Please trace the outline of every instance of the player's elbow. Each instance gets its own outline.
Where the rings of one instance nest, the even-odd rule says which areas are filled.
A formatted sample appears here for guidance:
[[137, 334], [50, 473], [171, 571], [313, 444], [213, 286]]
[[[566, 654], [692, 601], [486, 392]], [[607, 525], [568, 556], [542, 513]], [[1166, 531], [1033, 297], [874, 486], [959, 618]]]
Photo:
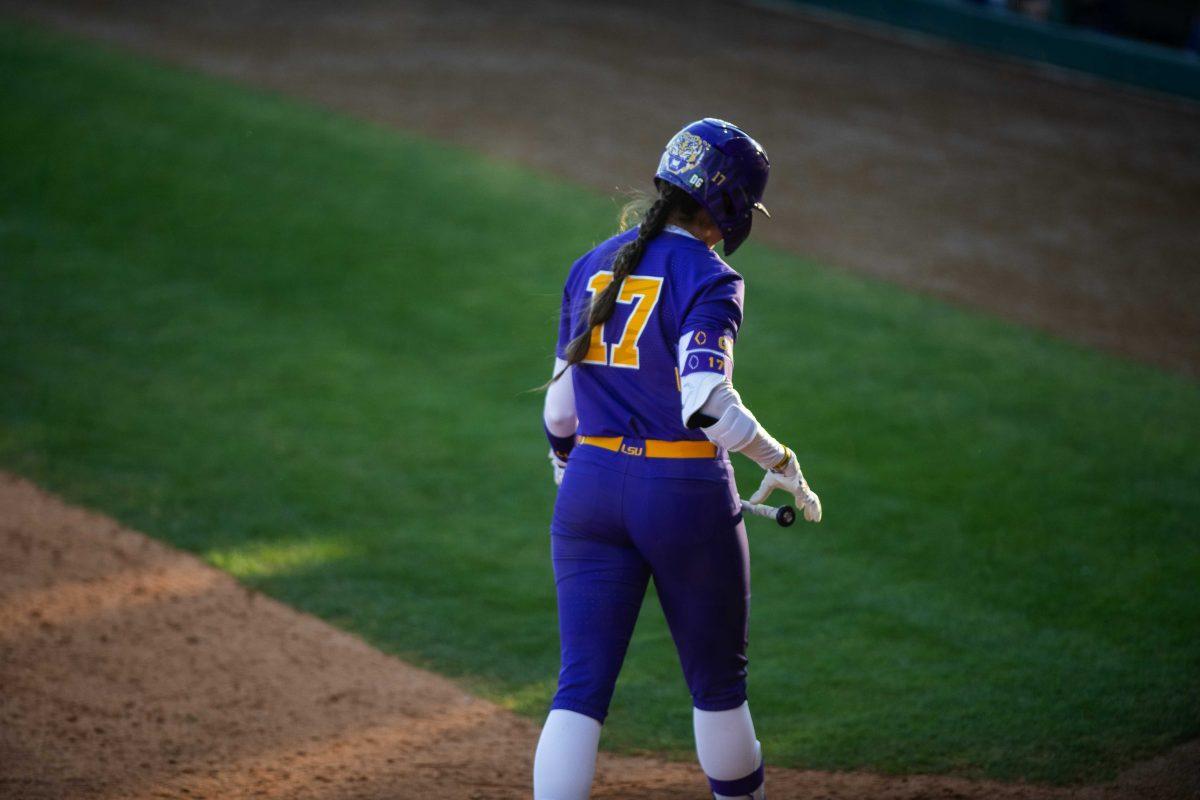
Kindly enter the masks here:
[[577, 427], [577, 417], [573, 410], [571, 411], [547, 408], [544, 413], [544, 422], [546, 427], [553, 435], [565, 437], [573, 435]]

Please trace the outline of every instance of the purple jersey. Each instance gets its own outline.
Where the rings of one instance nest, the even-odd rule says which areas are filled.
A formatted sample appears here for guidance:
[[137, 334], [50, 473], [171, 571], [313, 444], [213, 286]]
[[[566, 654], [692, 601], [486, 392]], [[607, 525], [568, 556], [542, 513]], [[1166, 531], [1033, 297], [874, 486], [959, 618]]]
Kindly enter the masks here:
[[[612, 319], [592, 332], [591, 346], [584, 361], [575, 366], [573, 383], [578, 421], [578, 434], [592, 436], [624, 436], [665, 440], [705, 440], [702, 431], [685, 427], [681, 418], [679, 345], [682, 335], [692, 333], [682, 371], [731, 374], [733, 344], [742, 320], [743, 278], [702, 242], [687, 235], [665, 231], [649, 241], [638, 265], [622, 286]], [[636, 228], [610, 238], [576, 261], [570, 271], [564, 289], [556, 355], [563, 359], [568, 342], [585, 329], [590, 301], [611, 282], [612, 263], [619, 247], [637, 236]]]

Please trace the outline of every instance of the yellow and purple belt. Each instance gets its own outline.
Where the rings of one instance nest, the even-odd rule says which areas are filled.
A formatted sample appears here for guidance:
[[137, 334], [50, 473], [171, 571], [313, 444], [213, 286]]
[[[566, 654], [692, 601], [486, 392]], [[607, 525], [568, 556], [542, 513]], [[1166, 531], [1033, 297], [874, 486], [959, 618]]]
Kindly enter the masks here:
[[632, 456], [644, 456], [650, 458], [685, 459], [692, 458], [714, 458], [717, 453], [717, 446], [709, 440], [685, 440], [673, 441], [649, 439], [644, 440], [618, 436], [605, 437], [580, 435], [576, 438], [578, 444], [592, 446]]

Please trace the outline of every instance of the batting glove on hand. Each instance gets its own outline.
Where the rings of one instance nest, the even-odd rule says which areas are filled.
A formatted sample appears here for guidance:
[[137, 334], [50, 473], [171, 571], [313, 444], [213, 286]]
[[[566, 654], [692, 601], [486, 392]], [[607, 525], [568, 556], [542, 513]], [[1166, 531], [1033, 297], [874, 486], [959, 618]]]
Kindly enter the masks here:
[[788, 458], [781, 467], [767, 471], [757, 491], [750, 497], [748, 502], [755, 505], [763, 503], [775, 489], [783, 490], [793, 495], [798, 506], [802, 507], [804, 516], [807, 521], [819, 523], [822, 517], [822, 507], [818, 495], [810, 489], [800, 469], [797, 459], [790, 449], [784, 448]]
[[556, 486], [561, 486], [567, 463], [564, 459], [560, 458], [551, 448], [548, 455], [552, 465], [554, 482]]

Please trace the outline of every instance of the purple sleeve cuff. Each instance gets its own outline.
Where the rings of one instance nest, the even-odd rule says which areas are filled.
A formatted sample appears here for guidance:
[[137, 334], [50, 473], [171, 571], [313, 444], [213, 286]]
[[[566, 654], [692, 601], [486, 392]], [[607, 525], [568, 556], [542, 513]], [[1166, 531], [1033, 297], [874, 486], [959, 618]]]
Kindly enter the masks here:
[[550, 443], [551, 448], [555, 455], [564, 461], [568, 460], [570, 452], [574, 448], [576, 441], [574, 436], [564, 437], [555, 436], [548, 428], [544, 428], [547, 438]]
[[740, 779], [725, 781], [708, 778], [711, 790], [717, 795], [732, 797], [740, 797], [753, 794], [764, 782], [764, 765], [760, 764], [756, 771]]

